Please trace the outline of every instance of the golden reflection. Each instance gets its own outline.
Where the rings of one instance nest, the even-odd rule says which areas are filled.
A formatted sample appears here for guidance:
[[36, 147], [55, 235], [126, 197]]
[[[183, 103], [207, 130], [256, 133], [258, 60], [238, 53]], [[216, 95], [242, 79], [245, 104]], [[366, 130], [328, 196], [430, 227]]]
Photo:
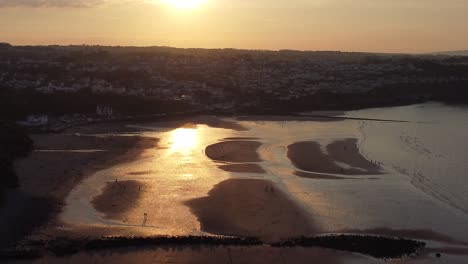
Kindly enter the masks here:
[[184, 155], [188, 155], [194, 149], [197, 144], [198, 138], [198, 134], [196, 129], [190, 128], [179, 128], [171, 132], [171, 146], [170, 148], [172, 152], [175, 152], [180, 153]]
[[190, 173], [185, 173], [187, 174], [183, 174], [179, 176], [180, 179], [185, 180], [192, 180], [196, 177], [194, 175]]

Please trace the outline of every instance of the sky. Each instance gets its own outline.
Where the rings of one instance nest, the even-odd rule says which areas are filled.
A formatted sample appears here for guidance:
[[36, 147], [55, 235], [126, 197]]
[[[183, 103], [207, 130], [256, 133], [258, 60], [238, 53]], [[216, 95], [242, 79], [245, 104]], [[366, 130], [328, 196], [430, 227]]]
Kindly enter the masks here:
[[[214, 48], [323, 50], [386, 52], [407, 52], [412, 53], [468, 49], [468, 0], [394, 0], [390, 1], [378, 0], [0, 0], [0, 42], [6, 42], [17, 45], [46, 45], [53, 44], [66, 45], [73, 44], [137, 46], [169, 46], [185, 48]], [[199, 3], [190, 7], [182, 8], [177, 5], [177, 1], [194, 1]]]

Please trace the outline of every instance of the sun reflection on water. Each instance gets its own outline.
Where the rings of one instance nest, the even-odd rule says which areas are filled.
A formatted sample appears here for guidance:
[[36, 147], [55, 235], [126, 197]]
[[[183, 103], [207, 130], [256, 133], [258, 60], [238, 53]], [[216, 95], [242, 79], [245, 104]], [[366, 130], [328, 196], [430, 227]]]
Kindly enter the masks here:
[[173, 130], [171, 133], [171, 146], [170, 148], [171, 152], [175, 153], [179, 153], [183, 155], [189, 155], [195, 148], [198, 142], [198, 136], [197, 129], [195, 128], [180, 128]]

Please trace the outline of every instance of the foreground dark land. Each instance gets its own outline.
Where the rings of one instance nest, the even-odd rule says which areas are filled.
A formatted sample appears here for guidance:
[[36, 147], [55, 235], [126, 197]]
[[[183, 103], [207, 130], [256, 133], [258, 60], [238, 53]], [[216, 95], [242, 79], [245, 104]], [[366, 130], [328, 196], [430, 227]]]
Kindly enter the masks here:
[[112, 249], [139, 247], [164, 247], [179, 248], [196, 246], [215, 247], [249, 247], [269, 246], [276, 248], [309, 247], [314, 248], [325, 248], [364, 254], [377, 258], [381, 258], [390, 259], [413, 255], [424, 247], [426, 243], [405, 239], [390, 238], [375, 236], [347, 235], [339, 235], [335, 236], [303, 237], [269, 244], [265, 244], [261, 241], [255, 238], [219, 237], [198, 237], [194, 236], [180, 237], [164, 237], [130, 238], [121, 237], [86, 240], [79, 240], [63, 239], [44, 241], [27, 241], [28, 245], [24, 245], [15, 249], [9, 249], [0, 251], [0, 259], [33, 259], [42, 257], [46, 253], [51, 253], [57, 256], [73, 255], [81, 251], [100, 251]]

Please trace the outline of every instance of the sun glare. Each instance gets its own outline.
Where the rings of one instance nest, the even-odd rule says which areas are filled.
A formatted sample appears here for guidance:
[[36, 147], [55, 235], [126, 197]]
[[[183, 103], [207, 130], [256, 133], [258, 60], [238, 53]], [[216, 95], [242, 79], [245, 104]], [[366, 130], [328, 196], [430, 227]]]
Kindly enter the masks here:
[[196, 129], [188, 128], [179, 128], [171, 132], [171, 143], [172, 141], [171, 150], [174, 152], [178, 152], [183, 154], [187, 154], [191, 152], [191, 150], [193, 150], [197, 143], [197, 131]]
[[207, 0], [162, 0], [162, 2], [173, 7], [180, 9], [192, 9], [197, 7], [204, 3]]

